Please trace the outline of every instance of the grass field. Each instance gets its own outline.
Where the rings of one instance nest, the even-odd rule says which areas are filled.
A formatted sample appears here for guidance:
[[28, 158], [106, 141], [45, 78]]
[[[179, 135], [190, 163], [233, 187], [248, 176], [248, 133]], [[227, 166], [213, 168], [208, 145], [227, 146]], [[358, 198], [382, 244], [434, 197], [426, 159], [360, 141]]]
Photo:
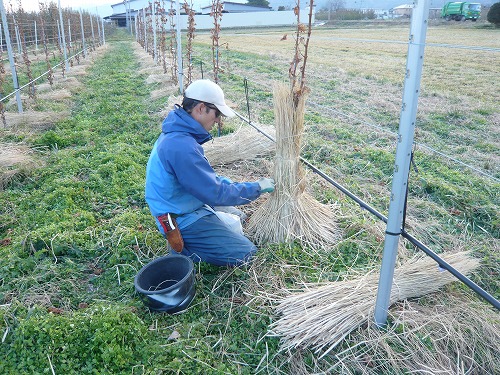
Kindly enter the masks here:
[[[0, 254], [0, 373], [113, 374], [220, 374], [401, 373], [423, 372], [453, 374], [499, 373], [499, 314], [458, 282], [435, 294], [398, 303], [391, 310], [388, 327], [383, 331], [364, 325], [324, 358], [307, 347], [280, 351], [280, 338], [268, 330], [278, 318], [274, 308], [281, 298], [305, 287], [359, 276], [380, 267], [385, 225], [311, 172], [309, 190], [319, 202], [336, 204], [341, 240], [333, 247], [314, 251], [297, 243], [264, 245], [251, 265], [229, 269], [197, 264], [197, 294], [189, 310], [179, 315], [149, 313], [134, 290], [133, 277], [144, 264], [168, 251], [143, 200], [145, 165], [165, 112], [178, 95], [175, 85], [158, 75], [158, 69], [133, 40], [118, 30], [91, 59], [84, 73], [69, 80], [70, 97], [36, 102], [33, 119], [42, 112], [70, 110], [65, 119], [36, 127], [36, 119], [1, 129]], [[429, 28], [416, 133], [415, 170], [411, 170], [406, 229], [436, 252], [469, 251], [483, 263], [472, 279], [499, 299], [500, 126], [498, 69], [500, 40], [495, 29], [461, 24]], [[409, 29], [403, 26], [314, 29], [307, 75], [311, 92], [307, 106], [303, 156], [382, 213], [387, 213], [396, 142]], [[292, 29], [224, 30], [220, 40], [229, 47], [221, 52], [221, 85], [240, 113], [247, 114], [243, 78], [248, 78], [251, 119], [259, 125], [273, 125], [272, 82], [286, 80], [293, 47]], [[257, 158], [221, 167], [217, 170], [233, 178], [255, 179], [270, 171], [271, 158]], [[210, 35], [201, 33], [195, 37], [195, 78], [201, 78], [200, 60], [206, 77], [210, 77]], [[400, 243], [400, 261], [418, 252], [409, 243]], [[225, 134], [246, 125], [234, 119], [225, 123]]]

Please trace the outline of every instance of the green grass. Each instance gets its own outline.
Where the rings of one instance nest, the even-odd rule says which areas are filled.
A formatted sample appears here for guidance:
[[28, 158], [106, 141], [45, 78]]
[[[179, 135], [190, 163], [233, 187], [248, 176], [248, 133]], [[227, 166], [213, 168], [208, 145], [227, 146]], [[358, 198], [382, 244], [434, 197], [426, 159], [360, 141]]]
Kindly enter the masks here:
[[[176, 315], [149, 312], [134, 290], [133, 280], [139, 269], [150, 260], [166, 253], [165, 241], [158, 233], [143, 197], [145, 169], [150, 150], [160, 131], [156, 113], [163, 108], [165, 99], [152, 101], [149, 95], [158, 85], [145, 85], [128, 38], [119, 33], [107, 38], [110, 50], [96, 61], [83, 81], [85, 87], [72, 98], [71, 116], [44, 133], [0, 132], [3, 142], [22, 141], [37, 149], [45, 164], [14, 179], [0, 195], [0, 335], [5, 335], [0, 347], [0, 373], [51, 373], [80, 374], [252, 374], [257, 373], [294, 374], [289, 355], [300, 357], [307, 370], [317, 372], [337, 363], [334, 355], [318, 362], [317, 355], [307, 350], [290, 353], [279, 352], [279, 337], [268, 336], [268, 328], [277, 318], [261, 293], [282, 293], [281, 288], [341, 279], [353, 271], [361, 273], [379, 266], [383, 247], [383, 226], [346, 197], [311, 174], [309, 181], [313, 196], [325, 203], [340, 203], [338, 223], [343, 238], [332, 248], [318, 251], [302, 247], [298, 243], [263, 246], [253, 266], [229, 269], [202, 264], [196, 266], [196, 296], [187, 312]], [[410, 232], [439, 252], [465, 245], [484, 261], [481, 270], [473, 276], [477, 283], [499, 297], [498, 252], [492, 251], [500, 233], [498, 184], [473, 173], [442, 162], [433, 155], [417, 149], [415, 158], [419, 172], [411, 171], [409, 207]], [[396, 139], [317, 108], [308, 108], [303, 156], [379, 210], [387, 212]], [[319, 104], [366, 115], [394, 128], [398, 118], [389, 108], [369, 108], [375, 92], [400, 94], [400, 87], [389, 77], [336, 71], [325, 79], [311, 77], [312, 95]], [[223, 57], [230, 67], [222, 76], [223, 88], [245, 115], [243, 76], [249, 78], [251, 115], [265, 125], [274, 121], [269, 81], [282, 76], [278, 62], [256, 53], [225, 51]], [[488, 102], [473, 111], [452, 109], [447, 112], [426, 110], [421, 129], [431, 139], [445, 143], [456, 153], [462, 145], [447, 141], [457, 128], [466, 134], [486, 134], [488, 121], [496, 113]], [[484, 159], [498, 151], [496, 145], [479, 135], [476, 150]], [[420, 343], [432, 351], [432, 342], [422, 335]], [[403, 351], [398, 342], [388, 343], [398, 351]], [[223, 128], [223, 134], [233, 131], [234, 127]], [[170, 338], [174, 331], [180, 335], [177, 339]]]

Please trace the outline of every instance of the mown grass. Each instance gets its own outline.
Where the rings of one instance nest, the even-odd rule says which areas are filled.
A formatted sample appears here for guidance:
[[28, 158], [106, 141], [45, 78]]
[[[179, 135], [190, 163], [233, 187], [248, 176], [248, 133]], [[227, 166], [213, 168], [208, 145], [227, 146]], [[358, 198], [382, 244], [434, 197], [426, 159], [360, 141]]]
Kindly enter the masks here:
[[[498, 110], [494, 110], [498, 97], [498, 82], [490, 69], [499, 52], [486, 49], [499, 47], [494, 29], [449, 28], [440, 24], [429, 29], [425, 54], [415, 141], [415, 165], [411, 171], [406, 229], [437, 252], [466, 248], [483, 260], [483, 267], [472, 278], [495, 297], [499, 297], [498, 269], [499, 255], [498, 248], [500, 191], [498, 161]], [[313, 30], [307, 77], [311, 90], [306, 116], [306, 140], [302, 155], [381, 212], [387, 213], [400, 110], [406, 50], [405, 40], [409, 36], [406, 28], [351, 28], [341, 29]], [[250, 93], [249, 98], [253, 119], [264, 124], [272, 124], [274, 119], [270, 94], [273, 80], [284, 81], [292, 54], [290, 32], [288, 41], [279, 40], [286, 31], [264, 31], [223, 35], [230, 49], [221, 56], [226, 61], [224, 85], [235, 85], [230, 91], [242, 90], [244, 77], [249, 80]], [[345, 199], [334, 190], [322, 186], [314, 193], [323, 201], [341, 201], [343, 205], [350, 205], [349, 199]], [[208, 47], [202, 38], [198, 38], [198, 51]], [[242, 109], [247, 107], [241, 94], [236, 100]], [[246, 62], [245, 53], [253, 58], [255, 68]], [[374, 246], [379, 235], [372, 234], [370, 243]], [[358, 211], [358, 218], [348, 217], [354, 222], [365, 215]], [[442, 46], [444, 44], [463, 46], [458, 49]], [[485, 46], [485, 51], [473, 50], [475, 46]], [[493, 177], [487, 177], [473, 170], [478, 169]], [[281, 67], [281, 75], [275, 74], [277, 65]], [[448, 156], [441, 158], [433, 149]]]
[[[150, 314], [134, 292], [133, 278], [141, 266], [151, 258], [165, 252], [165, 244], [156, 231], [143, 197], [145, 167], [150, 149], [159, 131], [159, 124], [149, 115], [157, 110], [149, 101], [150, 88], [143, 84], [145, 77], [134, 74], [138, 67], [130, 48], [131, 41], [115, 43], [111, 51], [98, 61], [85, 79], [85, 90], [75, 97], [72, 116], [41, 136], [26, 137], [25, 141], [48, 150], [47, 165], [12, 183], [2, 194], [0, 238], [9, 240], [1, 247], [2, 301], [2, 332], [7, 332], [1, 347], [0, 373], [24, 372], [41, 373], [53, 368], [60, 373], [169, 373], [210, 374], [248, 372], [243, 363], [257, 365], [266, 350], [276, 351], [277, 339], [262, 339], [270, 317], [255, 317], [244, 304], [231, 302], [248, 276], [243, 272], [202, 266], [197, 276], [198, 295], [188, 313], [176, 316]], [[227, 272], [227, 284], [216, 286], [221, 272]], [[167, 339], [174, 330], [180, 333], [180, 340]]]
[[[108, 53], [97, 60], [84, 79], [85, 89], [75, 95], [70, 117], [43, 134], [6, 134], [4, 140], [20, 140], [42, 151], [47, 164], [13, 181], [0, 195], [0, 295], [1, 373], [50, 373], [52, 367], [56, 373], [173, 374], [251, 374], [256, 373], [295, 374], [293, 358], [300, 358], [303, 368], [318, 372], [336, 363], [335, 355], [318, 362], [316, 355], [306, 350], [281, 354], [277, 337], [268, 336], [268, 326], [277, 318], [262, 293], [278, 294], [298, 285], [336, 280], [353, 272], [360, 273], [378, 267], [383, 247], [383, 226], [343, 195], [312, 176], [311, 188], [318, 200], [342, 205], [337, 219], [343, 235], [337, 246], [317, 253], [298, 244], [269, 245], [260, 249], [254, 265], [230, 270], [202, 264], [196, 268], [197, 295], [187, 312], [174, 316], [149, 312], [134, 291], [133, 279], [138, 270], [151, 259], [166, 253], [164, 239], [158, 234], [143, 198], [145, 166], [152, 146], [160, 131], [157, 113], [164, 105], [164, 99], [152, 101], [149, 96], [157, 85], [145, 85], [129, 39], [118, 33]], [[417, 149], [418, 175], [413, 170], [408, 229], [438, 251], [467, 246], [485, 262], [473, 279], [498, 297], [498, 253], [493, 250], [498, 237], [498, 184], [439, 160]], [[315, 107], [306, 114], [307, 130], [303, 155], [384, 213], [387, 209], [395, 144], [393, 136], [374, 131], [358, 121], [354, 123]], [[324, 79], [311, 77], [311, 101], [362, 116], [370, 121], [385, 109], [383, 118], [390, 129], [397, 130], [397, 115], [391, 106], [400, 94], [400, 84], [378, 72], [376, 79], [364, 73], [333, 71]], [[250, 77], [251, 114], [267, 125], [274, 120], [269, 82], [286, 76], [269, 52], [255, 53], [236, 51], [221, 80], [228, 97], [246, 114], [242, 76]], [[488, 103], [478, 106], [474, 116], [485, 121], [496, 113]], [[443, 111], [428, 111], [422, 116], [444, 126]], [[438, 126], [428, 126], [429, 139], [439, 140], [444, 135]], [[484, 122], [463, 132], [487, 133]], [[373, 110], [375, 90], [386, 95]], [[453, 111], [457, 127], [467, 111]], [[482, 154], [498, 152], [494, 142]], [[230, 61], [233, 52], [229, 49], [222, 57]], [[458, 286], [449, 292], [463, 294], [463, 287]], [[208, 51], [208, 46], [196, 45], [200, 53]], [[393, 343], [395, 350], [404, 350], [397, 341]]]

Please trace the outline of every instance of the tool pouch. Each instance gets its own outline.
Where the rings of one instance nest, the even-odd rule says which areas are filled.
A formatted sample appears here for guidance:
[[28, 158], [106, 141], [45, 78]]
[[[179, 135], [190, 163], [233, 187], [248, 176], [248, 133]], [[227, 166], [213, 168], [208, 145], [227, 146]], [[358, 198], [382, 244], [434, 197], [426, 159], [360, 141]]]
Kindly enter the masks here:
[[164, 230], [167, 240], [170, 245], [175, 251], [179, 253], [183, 250], [184, 244], [182, 236], [180, 231], [178, 228], [175, 218], [169, 213], [157, 217], [160, 223]]

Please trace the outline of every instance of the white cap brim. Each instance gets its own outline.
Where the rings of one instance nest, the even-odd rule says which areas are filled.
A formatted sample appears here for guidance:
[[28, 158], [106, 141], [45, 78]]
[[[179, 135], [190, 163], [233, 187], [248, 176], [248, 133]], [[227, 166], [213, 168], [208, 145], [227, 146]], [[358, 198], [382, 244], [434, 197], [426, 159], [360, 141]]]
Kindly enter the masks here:
[[225, 105], [220, 105], [214, 104], [217, 108], [224, 116], [229, 117], [234, 117], [235, 115], [235, 113], [229, 106]]

